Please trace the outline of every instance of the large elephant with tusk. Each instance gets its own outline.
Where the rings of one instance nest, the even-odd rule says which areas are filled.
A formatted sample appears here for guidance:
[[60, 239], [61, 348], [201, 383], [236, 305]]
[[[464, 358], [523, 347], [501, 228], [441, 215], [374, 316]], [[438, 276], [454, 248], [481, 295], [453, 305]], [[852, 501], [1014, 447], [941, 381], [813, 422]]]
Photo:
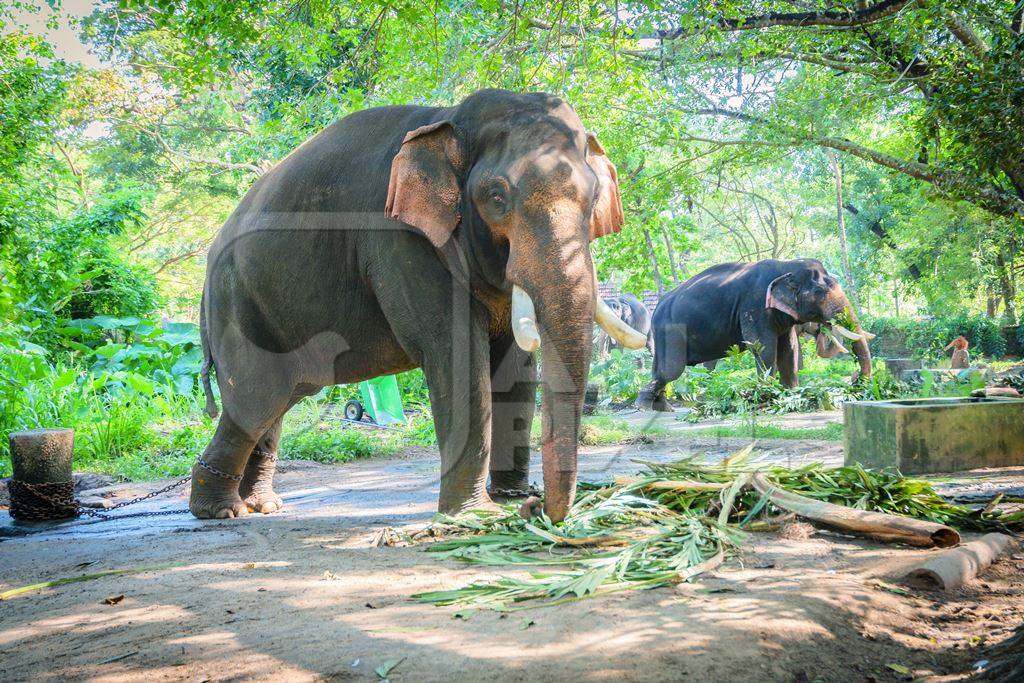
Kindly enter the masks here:
[[841, 338], [849, 342], [859, 362], [861, 376], [871, 377], [871, 360], [868, 342], [875, 336], [862, 329], [848, 300], [836, 279], [828, 274], [821, 262], [813, 259], [773, 260], [750, 263], [727, 263], [714, 266], [693, 277], [662, 298], [653, 315], [655, 354], [651, 382], [639, 395], [637, 405], [647, 409], [669, 410], [664, 394], [666, 384], [677, 378], [686, 367], [723, 358], [731, 347], [737, 345], [755, 348], [760, 367], [778, 373], [783, 386], [796, 387], [799, 362], [799, 333], [814, 334], [819, 355], [829, 357], [848, 351]]
[[528, 489], [529, 441], [537, 381], [534, 353], [541, 349], [544, 509], [551, 520], [562, 520], [575, 495], [578, 427], [590, 361], [592, 324], [596, 318], [621, 344], [642, 346], [644, 339], [623, 325], [598, 298], [589, 241], [619, 231], [624, 221], [614, 164], [568, 103], [549, 95], [482, 90], [453, 107], [397, 106], [365, 110], [340, 120], [301, 145], [258, 180], [222, 228], [209, 254], [201, 317], [208, 413], [217, 414], [209, 373], [215, 370], [223, 408], [215, 435], [194, 468], [190, 508], [198, 518], [219, 518], [273, 511], [282, 504], [272, 487], [282, 417], [296, 402], [330, 384], [349, 383], [419, 367], [425, 373], [440, 450], [439, 510], [449, 512], [492, 506], [491, 494]]

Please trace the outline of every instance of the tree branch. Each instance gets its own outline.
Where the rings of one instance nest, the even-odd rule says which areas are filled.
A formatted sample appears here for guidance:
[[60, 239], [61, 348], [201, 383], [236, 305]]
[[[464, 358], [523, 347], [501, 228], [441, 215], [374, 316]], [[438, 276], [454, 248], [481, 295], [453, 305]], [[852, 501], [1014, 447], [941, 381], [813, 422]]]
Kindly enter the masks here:
[[978, 59], [985, 59], [989, 51], [989, 46], [982, 38], [977, 35], [969, 25], [952, 12], [947, 12], [947, 24], [952, 34], [974, 54]]
[[[714, 21], [712, 25], [723, 31], [754, 30], [778, 26], [827, 26], [849, 28], [871, 24], [895, 14], [917, 0], [881, 0], [883, 1], [854, 10], [830, 10], [803, 12], [772, 12], [761, 15], [737, 18], [720, 18]], [[700, 30], [699, 28], [684, 28], [680, 27], [669, 31], [659, 31], [657, 36], [667, 40], [678, 39], [692, 34]]]
[[[957, 172], [914, 161], [909, 161], [853, 142], [847, 139], [828, 136], [811, 136], [781, 129], [778, 125], [756, 116], [720, 107], [684, 110], [694, 114], [726, 117], [752, 124], [768, 126], [773, 134], [772, 141], [752, 140], [745, 143], [753, 145], [780, 145], [797, 146], [809, 144], [844, 152], [920, 180], [930, 183], [948, 195], [969, 201], [995, 214], [1010, 217], [1024, 217], [1024, 199], [996, 187], [977, 183]], [[745, 141], [725, 141], [708, 139], [703, 141], [718, 144], [744, 144]]]
[[1024, 200], [996, 188], [977, 184], [960, 174], [955, 172], [912, 161], [908, 161], [880, 151], [868, 148], [844, 139], [830, 137], [806, 138], [806, 141], [819, 146], [842, 151], [920, 180], [928, 182], [948, 194], [965, 199], [998, 215], [1010, 217], [1017, 216], [1024, 217]]

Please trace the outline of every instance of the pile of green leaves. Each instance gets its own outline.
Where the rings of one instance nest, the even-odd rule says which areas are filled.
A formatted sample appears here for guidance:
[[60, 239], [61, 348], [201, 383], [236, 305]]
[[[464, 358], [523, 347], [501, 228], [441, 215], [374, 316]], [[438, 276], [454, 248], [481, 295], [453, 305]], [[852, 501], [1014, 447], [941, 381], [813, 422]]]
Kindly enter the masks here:
[[[873, 397], [877, 390], [878, 398], [892, 398], [895, 387], [885, 384], [882, 376], [873, 384], [862, 383], [852, 384], [849, 379], [857, 368], [853, 360], [818, 359], [810, 348], [804, 348], [804, 366], [799, 375], [799, 386], [792, 389], [784, 388], [777, 377], [757, 367], [753, 354], [735, 347], [712, 370], [699, 366], [689, 367], [681, 377], [672, 383], [672, 389], [690, 409], [690, 420], [753, 413], [772, 413], [777, 414], [835, 409], [845, 400]], [[884, 372], [884, 367], [878, 367], [876, 374]]]
[[439, 605], [469, 605], [504, 610], [554, 604], [618, 591], [653, 588], [688, 581], [717, 566], [764, 516], [776, 513], [765, 497], [747, 486], [754, 471], [760, 469], [781, 488], [808, 497], [850, 507], [906, 516], [978, 531], [1024, 529], [1024, 511], [1005, 513], [974, 509], [949, 502], [939, 496], [927, 481], [906, 478], [894, 471], [868, 471], [859, 466], [830, 469], [815, 463], [794, 470], [750, 460], [751, 445], [719, 463], [708, 463], [699, 455], [668, 463], [640, 462], [646, 467], [639, 477], [610, 484], [583, 486], [565, 520], [557, 526], [544, 517], [527, 521], [512, 506], [499, 513], [473, 513], [440, 519], [441, 528], [455, 536], [427, 547], [428, 553], [486, 567], [536, 567], [529, 578], [502, 577], [454, 589], [416, 594], [415, 599]]

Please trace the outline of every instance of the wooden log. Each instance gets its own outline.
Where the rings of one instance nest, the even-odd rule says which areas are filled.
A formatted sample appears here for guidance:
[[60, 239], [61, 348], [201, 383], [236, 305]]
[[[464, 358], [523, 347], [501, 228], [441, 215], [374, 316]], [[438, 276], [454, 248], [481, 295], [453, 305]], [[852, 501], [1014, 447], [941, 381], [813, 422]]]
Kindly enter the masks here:
[[755, 488], [777, 506], [806, 519], [848, 532], [865, 535], [886, 542], [897, 542], [920, 547], [953, 547], [960, 543], [960, 534], [950, 527], [936, 523], [882, 513], [854, 509], [808, 498], [782, 489], [769, 482], [762, 472], [754, 473], [752, 482]]
[[902, 582], [914, 587], [935, 590], [952, 590], [970, 581], [1006, 551], [1010, 544], [1010, 536], [998, 533], [989, 533], [978, 540], [944, 552], [928, 560], [905, 575]]
[[74, 430], [58, 428], [10, 432], [9, 439], [13, 472], [13, 478], [29, 484], [40, 484], [70, 482], [72, 478], [72, 459]]

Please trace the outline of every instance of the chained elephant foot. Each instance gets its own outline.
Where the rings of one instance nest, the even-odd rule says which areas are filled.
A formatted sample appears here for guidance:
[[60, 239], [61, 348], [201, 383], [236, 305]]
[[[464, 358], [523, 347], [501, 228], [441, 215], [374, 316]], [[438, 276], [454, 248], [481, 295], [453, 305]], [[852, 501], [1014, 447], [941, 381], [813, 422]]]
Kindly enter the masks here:
[[282, 499], [273, 490], [273, 479], [276, 469], [277, 457], [275, 453], [267, 453], [255, 450], [250, 457], [239, 488], [239, 495], [244, 502], [249, 512], [270, 513], [282, 509], [284, 505]]
[[487, 492], [492, 500], [499, 503], [505, 503], [516, 500], [539, 494], [536, 490], [530, 486], [527, 471], [512, 471], [510, 472], [491, 472]]
[[482, 490], [477, 493], [466, 497], [442, 496], [439, 501], [438, 512], [447, 515], [456, 515], [471, 511], [501, 512], [502, 508], [499, 504], [492, 500], [486, 491]]
[[246, 505], [238, 494], [238, 482], [213, 473], [197, 463], [192, 470], [192, 486], [189, 504], [189, 508], [193, 515], [200, 519], [221, 519], [241, 517], [248, 515], [248, 510]]

